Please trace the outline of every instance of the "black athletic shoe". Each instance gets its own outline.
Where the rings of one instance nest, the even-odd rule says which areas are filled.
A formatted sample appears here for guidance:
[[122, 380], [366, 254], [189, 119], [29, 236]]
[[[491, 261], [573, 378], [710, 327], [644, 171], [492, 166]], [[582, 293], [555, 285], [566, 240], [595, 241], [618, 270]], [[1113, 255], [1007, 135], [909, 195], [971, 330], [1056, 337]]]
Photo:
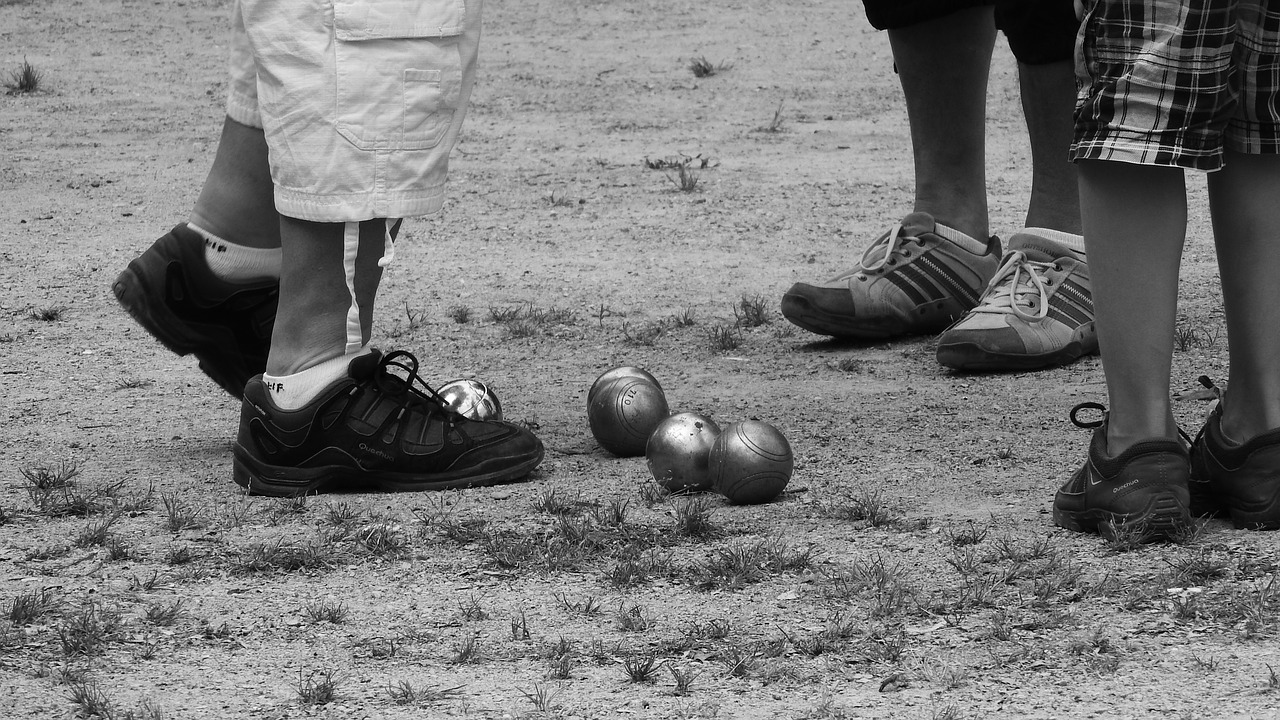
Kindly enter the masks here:
[[[1053, 506], [1053, 520], [1058, 526], [1075, 531], [1096, 531], [1108, 538], [1129, 537], [1141, 543], [1161, 538], [1174, 539], [1185, 533], [1190, 526], [1188, 478], [1189, 474], [1188, 450], [1181, 440], [1151, 440], [1137, 443], [1116, 457], [1107, 457], [1105, 408], [1097, 403], [1082, 403], [1071, 410], [1071, 421], [1081, 428], [1095, 428], [1086, 461], [1066, 482], [1056, 494]], [[1101, 421], [1083, 422], [1076, 417], [1081, 409], [1103, 410], [1104, 416]]]
[[471, 420], [447, 409], [441, 397], [417, 376], [417, 358], [402, 350], [384, 355], [376, 351], [352, 359], [347, 376], [321, 392], [309, 405], [294, 412], [275, 407], [260, 376], [250, 380], [245, 389], [239, 432], [234, 447], [233, 479], [258, 495], [293, 496], [329, 489], [403, 491], [437, 490], [507, 483], [524, 477], [542, 461], [543, 445], [530, 431], [509, 422]]
[[1229, 515], [1235, 527], [1253, 529], [1280, 529], [1280, 429], [1268, 432], [1237, 445], [1224, 438], [1221, 428], [1221, 407], [1220, 403], [1200, 431], [1190, 451], [1191, 475], [1191, 512], [1196, 515]]
[[204, 258], [204, 239], [182, 223], [154, 242], [150, 248], [130, 263], [113, 284], [113, 291], [118, 301], [137, 322], [171, 351], [181, 356], [193, 354], [198, 358], [200, 369], [226, 391], [239, 398], [248, 380], [265, 369], [278, 302], [278, 281], [270, 280], [241, 283], [226, 282], [213, 275]]

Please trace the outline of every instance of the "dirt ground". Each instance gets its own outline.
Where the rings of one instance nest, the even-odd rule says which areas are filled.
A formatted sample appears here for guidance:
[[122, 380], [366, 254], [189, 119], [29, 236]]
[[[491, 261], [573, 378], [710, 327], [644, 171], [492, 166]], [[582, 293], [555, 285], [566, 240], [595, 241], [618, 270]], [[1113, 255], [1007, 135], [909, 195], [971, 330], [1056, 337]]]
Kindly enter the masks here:
[[[0, 608], [0, 717], [228, 718], [562, 717], [567, 718], [1280, 718], [1279, 533], [1247, 533], [1213, 520], [1188, 542], [1126, 549], [1054, 528], [1048, 515], [1054, 489], [1081, 459], [1089, 437], [1066, 419], [1073, 404], [1106, 399], [1097, 358], [1039, 373], [963, 376], [936, 364], [932, 337], [862, 345], [830, 342], [787, 326], [776, 302], [794, 280], [823, 278], [850, 264], [864, 243], [909, 209], [911, 166], [904, 111], [885, 38], [847, 1], [489, 0], [478, 87], [455, 159], [447, 207], [437, 218], [409, 221], [384, 284], [377, 346], [414, 350], [435, 381], [480, 376], [495, 386], [509, 418], [535, 425], [549, 455], [528, 483], [430, 496], [340, 495], [295, 502], [245, 497], [231, 481], [229, 445], [239, 408], [187, 360], [171, 356], [118, 309], [109, 286], [129, 260], [187, 214], [211, 162], [222, 117], [227, 1], [0, 0], [0, 80], [26, 60], [44, 75], [37, 93], [0, 95]], [[643, 365], [661, 380], [673, 409], [703, 411], [722, 423], [756, 417], [777, 425], [794, 445], [797, 469], [786, 494], [770, 505], [736, 508], [710, 498], [710, 536], [684, 533], [690, 500], [654, 497], [643, 458], [615, 458], [595, 446], [585, 423], [585, 392], [599, 372], [620, 364]], [[1191, 392], [1199, 374], [1225, 379], [1227, 350], [1200, 177], [1191, 180], [1193, 224], [1186, 250], [1174, 389]], [[992, 229], [1006, 236], [1021, 224], [1030, 166], [1011, 55], [998, 47], [990, 81], [988, 166]], [[87, 510], [59, 512], [39, 503], [31, 478], [74, 467]], [[764, 542], [779, 556], [726, 580], [713, 562]], [[1194, 433], [1208, 405], [1193, 392], [1175, 404], [1182, 426]], [[733, 330], [743, 299], [764, 299], [768, 323]], [[659, 164], [686, 159], [697, 170], [697, 187], [686, 193]], [[49, 605], [16, 623], [16, 608], [38, 596]], [[690, 72], [695, 57], [721, 67], [709, 78]], [[525, 324], [498, 321], [502, 310], [524, 309]], [[742, 341], [735, 349], [712, 343], [726, 332]], [[606, 522], [625, 502], [626, 524]]]

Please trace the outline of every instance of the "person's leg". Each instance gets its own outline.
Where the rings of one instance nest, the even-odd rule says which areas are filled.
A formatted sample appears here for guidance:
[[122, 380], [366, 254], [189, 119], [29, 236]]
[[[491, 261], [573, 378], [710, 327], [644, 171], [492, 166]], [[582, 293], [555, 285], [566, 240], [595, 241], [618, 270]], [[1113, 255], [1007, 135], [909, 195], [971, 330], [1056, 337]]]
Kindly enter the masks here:
[[985, 167], [986, 95], [990, 63], [996, 35], [992, 6], [973, 7], [907, 27], [890, 29], [888, 34], [904, 95], [911, 136], [915, 175], [914, 211], [930, 214], [972, 238], [985, 239], [989, 235], [988, 227]]
[[1226, 318], [1230, 358], [1229, 376], [1222, 407], [1222, 432], [1235, 442], [1243, 442], [1263, 433], [1280, 427], [1280, 331], [1275, 314], [1280, 305], [1280, 285], [1275, 274], [1280, 265], [1280, 176], [1280, 155], [1249, 155], [1228, 151], [1225, 167], [1209, 176], [1208, 188]]
[[213, 164], [189, 217], [190, 222], [217, 236], [247, 247], [267, 249], [280, 248], [280, 218], [275, 208], [267, 145], [262, 129], [245, 125], [226, 117]]
[[1026, 227], [1045, 228], [1075, 234], [1081, 234], [1081, 218], [1076, 167], [1066, 158], [1075, 127], [1072, 116], [1075, 100], [1075, 79], [1071, 62], [1062, 61], [1046, 64], [1019, 63], [1019, 78], [1023, 110], [1027, 126], [1032, 157], [1032, 188], [1026, 219]]
[[1109, 398], [1107, 453], [1114, 457], [1143, 439], [1177, 439], [1177, 427], [1171, 412], [1169, 386], [1175, 327], [1179, 268], [1188, 220], [1183, 169], [1083, 159], [1078, 164], [1083, 232], [1091, 267], [1096, 326]]

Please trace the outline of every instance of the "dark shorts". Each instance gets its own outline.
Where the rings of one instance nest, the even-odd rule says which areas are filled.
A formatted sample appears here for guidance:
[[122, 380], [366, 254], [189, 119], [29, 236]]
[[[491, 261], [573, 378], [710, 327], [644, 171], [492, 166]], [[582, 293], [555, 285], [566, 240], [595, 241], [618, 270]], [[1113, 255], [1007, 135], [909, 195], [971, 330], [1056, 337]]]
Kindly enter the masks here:
[[897, 29], [940, 18], [963, 9], [987, 5], [995, 5], [996, 26], [1005, 33], [1015, 58], [1022, 63], [1035, 65], [1072, 60], [1075, 40], [1079, 23], [1075, 16], [1072, 0], [863, 0], [866, 14], [871, 24], [878, 29]]

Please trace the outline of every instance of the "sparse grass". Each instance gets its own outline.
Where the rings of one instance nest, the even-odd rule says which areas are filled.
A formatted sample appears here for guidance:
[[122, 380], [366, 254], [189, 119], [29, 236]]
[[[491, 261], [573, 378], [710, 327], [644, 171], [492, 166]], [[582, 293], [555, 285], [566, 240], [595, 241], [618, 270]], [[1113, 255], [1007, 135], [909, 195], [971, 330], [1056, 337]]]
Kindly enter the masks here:
[[103, 518], [92, 521], [77, 533], [72, 542], [73, 546], [80, 548], [85, 548], [93, 546], [105, 546], [111, 536], [110, 531], [111, 527], [118, 521], [121, 515], [118, 511]]
[[629, 680], [634, 683], [653, 683], [656, 679], [656, 674], [662, 665], [654, 654], [630, 654], [623, 659], [623, 668]]
[[707, 497], [695, 497], [683, 501], [676, 505], [673, 515], [675, 526], [675, 532], [678, 536], [694, 538], [705, 538], [718, 536], [723, 532], [719, 525], [713, 520], [714, 510], [714, 501]]
[[569, 195], [567, 191], [557, 190], [552, 190], [547, 200], [551, 207], [572, 207], [578, 203]]
[[40, 589], [18, 594], [8, 603], [5, 613], [10, 623], [15, 626], [21, 626], [33, 623], [59, 606], [57, 591], [53, 588], [40, 588]]
[[864, 487], [858, 487], [834, 500], [819, 501], [817, 506], [824, 516], [836, 519], [857, 522], [864, 522], [872, 527], [885, 527], [895, 525], [899, 520], [880, 491]]
[[691, 59], [689, 64], [689, 68], [693, 75], [698, 78], [704, 78], [713, 76], [721, 72], [724, 72], [732, 68], [732, 64], [726, 62], [714, 63], [702, 56]]
[[738, 348], [742, 343], [742, 336], [738, 327], [722, 324], [717, 324], [709, 329], [707, 333], [708, 348], [715, 353], [729, 352]]
[[700, 178], [699, 171], [693, 169], [686, 165], [679, 165], [671, 170], [665, 171], [665, 175], [680, 192], [689, 193], [697, 191], [700, 186]]
[[13, 95], [34, 93], [39, 90], [44, 77], [43, 73], [34, 67], [25, 57], [22, 63], [16, 70], [9, 71], [9, 78], [5, 85], [7, 94]]
[[393, 702], [398, 705], [432, 705], [457, 696], [464, 686], [442, 687], [416, 687], [406, 680], [401, 680], [388, 687], [388, 692]]
[[763, 295], [743, 295], [737, 304], [732, 308], [735, 318], [735, 323], [738, 327], [747, 328], [755, 328], [772, 322], [768, 310], [768, 302]]
[[126, 378], [117, 382], [116, 389], [121, 390], [140, 389], [150, 387], [154, 384], [154, 380], [147, 378]]
[[104, 608], [93, 602], [89, 602], [76, 612], [65, 618], [57, 629], [63, 653], [68, 656], [77, 655], [92, 656], [101, 654], [111, 642], [115, 640], [123, 626], [123, 617], [118, 610], [111, 608]]
[[246, 573], [274, 571], [291, 572], [312, 569], [329, 569], [338, 563], [337, 554], [333, 548], [322, 542], [315, 540], [296, 545], [287, 545], [281, 540], [274, 543], [262, 543], [251, 547], [241, 553], [241, 557], [232, 566], [235, 571]]
[[675, 683], [674, 694], [682, 696], [690, 694], [693, 682], [697, 677], [699, 673], [675, 666], [674, 664], [667, 664], [666, 666]]
[[324, 705], [334, 701], [338, 696], [337, 688], [340, 680], [336, 670], [326, 668], [306, 674], [299, 670], [298, 682], [295, 686], [296, 694], [300, 703], [304, 705]]
[[487, 619], [490, 615], [484, 609], [477, 598], [473, 595], [469, 595], [467, 600], [460, 603], [460, 611], [464, 620], [471, 622], [479, 621]]
[[454, 650], [449, 660], [450, 664], [458, 665], [476, 662], [480, 659], [480, 653], [477, 641], [474, 636], [470, 635], [461, 640], [454, 646]]
[[185, 612], [183, 605], [184, 601], [181, 597], [169, 603], [153, 603], [148, 605], [144, 613], [144, 619], [151, 624], [159, 626], [172, 626]]
[[512, 639], [518, 641], [531, 639], [531, 635], [529, 627], [527, 615], [522, 611], [519, 615], [511, 618], [510, 625]]
[[615, 617], [619, 629], [628, 632], [642, 632], [650, 628], [652, 621], [646, 610], [638, 604], [633, 604], [629, 606], [624, 603], [617, 610]]
[[446, 311], [446, 316], [457, 324], [465, 324], [469, 323], [472, 317], [472, 312], [469, 307], [461, 305], [452, 305]]
[[67, 307], [59, 305], [31, 309], [29, 317], [32, 319], [43, 322], [60, 322], [64, 320]]
[[652, 347], [666, 332], [666, 326], [664, 322], [658, 321], [644, 324], [635, 328], [625, 321], [621, 327], [624, 343], [629, 346], [636, 347]]
[[349, 607], [343, 602], [330, 599], [321, 599], [306, 604], [303, 608], [303, 612], [307, 619], [314, 623], [342, 624], [349, 618], [350, 612]]
[[177, 492], [161, 494], [161, 500], [165, 513], [165, 526], [170, 532], [177, 533], [187, 530], [200, 528], [204, 526], [201, 516], [201, 510], [180, 496]]
[[388, 521], [381, 521], [364, 526], [355, 533], [355, 538], [360, 547], [370, 555], [378, 557], [391, 559], [403, 557], [408, 554], [411, 547], [410, 542], [398, 524]]
[[778, 133], [784, 130], [785, 123], [784, 106], [786, 101], [781, 99], [773, 115], [767, 124], [757, 129], [762, 132]]
[[555, 690], [544, 684], [535, 682], [532, 691], [521, 690], [522, 694], [533, 704], [537, 711], [543, 713], [547, 713], [553, 711], [553, 702], [554, 698], [557, 694]]
[[107, 693], [100, 687], [96, 681], [89, 679], [78, 679], [66, 682], [66, 691], [67, 697], [78, 709], [82, 717], [91, 718], [101, 718], [105, 720], [112, 720], [115, 716], [115, 707]]
[[580, 613], [587, 616], [592, 616], [598, 614], [601, 609], [601, 604], [595, 596], [587, 595], [580, 601], [571, 599], [566, 593], [555, 593], [554, 597], [559, 605], [571, 612]]
[[1174, 349], [1179, 352], [1186, 352], [1194, 348], [1207, 349], [1217, 344], [1218, 337], [1217, 333], [1211, 330], [1192, 326], [1188, 324], [1180, 324], [1175, 328], [1174, 337]]

